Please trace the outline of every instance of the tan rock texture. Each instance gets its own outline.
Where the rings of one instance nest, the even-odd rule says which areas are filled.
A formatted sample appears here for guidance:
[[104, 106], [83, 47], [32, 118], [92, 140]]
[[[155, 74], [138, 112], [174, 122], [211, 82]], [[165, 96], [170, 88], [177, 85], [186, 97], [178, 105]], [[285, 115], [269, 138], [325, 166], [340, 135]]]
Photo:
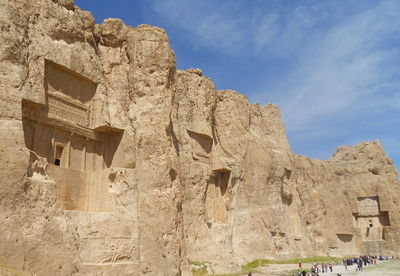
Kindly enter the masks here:
[[213, 271], [219, 273], [235, 271], [244, 263], [259, 258], [281, 259], [302, 256], [327, 255], [384, 254], [397, 255], [400, 250], [400, 184], [397, 170], [378, 142], [365, 142], [353, 147], [340, 147], [330, 159], [323, 161], [296, 155], [291, 152], [278, 107], [271, 104], [263, 106], [250, 104], [244, 96], [230, 90], [216, 91], [211, 80], [203, 76], [200, 69], [176, 70], [174, 53], [170, 48], [166, 33], [160, 28], [143, 25], [133, 28], [116, 19], [108, 19], [98, 26], [91, 14], [78, 8], [72, 0], [0, 0], [0, 275], [22, 270], [28, 275], [190, 275], [190, 261], [210, 262]]

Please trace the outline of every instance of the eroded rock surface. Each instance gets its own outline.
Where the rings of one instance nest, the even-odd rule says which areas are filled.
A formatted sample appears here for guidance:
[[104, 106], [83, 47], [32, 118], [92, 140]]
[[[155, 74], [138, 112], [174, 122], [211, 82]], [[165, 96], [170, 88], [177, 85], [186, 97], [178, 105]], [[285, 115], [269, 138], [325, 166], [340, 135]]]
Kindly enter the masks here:
[[246, 97], [230, 90], [216, 91], [212, 81], [204, 76], [200, 69], [176, 70], [174, 54], [170, 48], [167, 35], [162, 29], [145, 25], [132, 28], [118, 19], [108, 19], [97, 26], [91, 14], [76, 7], [72, 0], [2, 0], [0, 7], [0, 262], [4, 267], [38, 275], [190, 275], [190, 261], [208, 262], [215, 273], [236, 271], [241, 264], [259, 258], [284, 258], [319, 255], [387, 254], [396, 255], [400, 250], [399, 181], [397, 171], [378, 142], [366, 142], [353, 147], [340, 147], [332, 157], [324, 162], [292, 154], [278, 107], [271, 105], [262, 106], [249, 104]]

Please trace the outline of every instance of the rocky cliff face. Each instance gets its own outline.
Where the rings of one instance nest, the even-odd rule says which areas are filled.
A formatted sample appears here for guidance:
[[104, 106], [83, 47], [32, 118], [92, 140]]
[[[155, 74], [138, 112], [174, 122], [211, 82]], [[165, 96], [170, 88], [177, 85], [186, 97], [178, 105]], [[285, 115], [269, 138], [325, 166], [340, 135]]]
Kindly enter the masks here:
[[271, 105], [250, 105], [245, 97], [233, 91], [216, 91], [212, 81], [202, 75], [199, 69], [176, 71], [174, 56], [163, 29], [144, 25], [133, 29], [117, 19], [109, 19], [97, 26], [91, 14], [74, 6], [73, 0], [2, 0], [0, 4], [0, 206], [0, 269], [25, 271], [42, 275], [190, 275], [189, 261], [209, 261], [216, 272], [234, 271], [240, 264], [259, 258], [285, 258], [316, 255], [397, 254], [400, 248], [399, 183], [397, 171], [378, 142], [368, 142], [352, 147], [342, 147], [327, 161], [313, 160], [291, 153], [278, 107]]

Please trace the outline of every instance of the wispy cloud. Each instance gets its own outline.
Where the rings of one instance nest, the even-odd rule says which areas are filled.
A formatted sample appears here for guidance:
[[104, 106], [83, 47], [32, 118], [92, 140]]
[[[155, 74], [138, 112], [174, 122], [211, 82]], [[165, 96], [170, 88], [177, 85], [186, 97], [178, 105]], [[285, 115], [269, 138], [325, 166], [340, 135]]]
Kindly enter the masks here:
[[[318, 116], [335, 115], [336, 112], [352, 113], [351, 111], [361, 112], [362, 106], [369, 106], [369, 100], [375, 96], [384, 97], [395, 97], [392, 90], [385, 90], [383, 84], [389, 82], [398, 81], [392, 79], [393, 72], [388, 71], [394, 60], [399, 60], [399, 53], [391, 49], [395, 46], [382, 44], [392, 36], [398, 36], [400, 31], [400, 7], [395, 7], [387, 2], [383, 2], [354, 16], [342, 23], [331, 26], [325, 29], [318, 35], [314, 35], [312, 42], [305, 47], [301, 47], [295, 68], [287, 77], [288, 81], [274, 87], [280, 90], [280, 94], [274, 97], [281, 106], [289, 131], [304, 130], [311, 121], [318, 119]], [[264, 95], [257, 95], [260, 99]], [[265, 97], [271, 94], [266, 92]]]
[[[375, 138], [385, 137], [391, 151], [400, 158], [400, 149], [396, 149], [393, 134], [380, 134], [376, 130], [390, 120], [400, 125], [400, 93], [400, 1], [377, 1], [371, 0], [338, 2], [340, 1], [257, 1], [165, 0], [153, 3], [154, 10], [174, 27], [180, 30], [190, 46], [205, 51], [213, 51], [228, 59], [246, 59], [250, 63], [263, 61], [266, 65], [258, 71], [242, 72], [246, 74], [258, 74], [258, 80], [253, 83], [254, 91], [248, 94], [250, 100], [262, 103], [273, 102], [280, 105], [291, 141], [320, 138], [334, 140], [336, 134], [336, 142], [346, 140], [344, 131], [341, 126], [358, 130], [352, 134], [355, 139]], [[305, 148], [310, 146], [304, 143]]]
[[250, 2], [245, 0], [227, 1], [219, 1], [205, 0], [201, 1], [191, 0], [164, 0], [162, 1], [153, 1], [153, 9], [173, 26], [182, 30], [194, 47], [204, 47], [218, 51], [223, 55], [238, 55], [243, 51], [269, 58], [271, 54], [287, 56], [297, 50], [299, 44], [306, 42], [309, 30], [325, 20], [324, 14], [312, 0], [308, 6], [302, 6], [297, 4], [286, 6], [280, 1], [256, 1]]
[[243, 16], [237, 16], [237, 10], [240, 10], [240, 3], [221, 3], [217, 5], [212, 1], [176, 0], [166, 0], [162, 1], [153, 2], [153, 9], [161, 16], [162, 16], [174, 26], [181, 29], [191, 43], [190, 47], [207, 47], [226, 52], [233, 52], [241, 45], [241, 41], [245, 41], [246, 37], [246, 33], [242, 31], [244, 24], [244, 20]]

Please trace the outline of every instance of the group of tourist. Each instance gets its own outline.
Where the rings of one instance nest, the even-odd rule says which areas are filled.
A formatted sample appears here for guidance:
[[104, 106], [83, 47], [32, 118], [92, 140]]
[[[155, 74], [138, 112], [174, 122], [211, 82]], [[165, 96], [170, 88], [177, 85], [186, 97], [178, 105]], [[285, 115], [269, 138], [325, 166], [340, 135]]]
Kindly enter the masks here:
[[[343, 264], [346, 270], [348, 269], [348, 266], [356, 265], [356, 271], [362, 271], [364, 266], [372, 265], [376, 265], [379, 260], [390, 260], [394, 258], [390, 256], [369, 256], [362, 256], [351, 258], [343, 259]], [[302, 269], [302, 263], [298, 263], [299, 270], [297, 276], [320, 276], [322, 273], [333, 272], [333, 267], [331, 263], [325, 263], [319, 264], [314, 261], [309, 273]], [[337, 276], [341, 276], [341, 274], [337, 274]]]
[[312, 266], [310, 270], [312, 272], [306, 272], [305, 270], [301, 270], [302, 268], [302, 263], [298, 263], [299, 269], [298, 276], [318, 276], [320, 272], [325, 273], [330, 272], [328, 271], [333, 272], [333, 265], [330, 263], [321, 263], [320, 265], [316, 262], [314, 261]]
[[363, 266], [374, 265], [376, 265], [379, 259], [380, 260], [390, 260], [394, 258], [391, 256], [358, 256], [360, 257], [348, 258], [343, 260], [343, 264], [346, 270], [347, 270], [348, 266], [351, 266], [356, 265], [356, 271], [361, 271], [363, 270]]

